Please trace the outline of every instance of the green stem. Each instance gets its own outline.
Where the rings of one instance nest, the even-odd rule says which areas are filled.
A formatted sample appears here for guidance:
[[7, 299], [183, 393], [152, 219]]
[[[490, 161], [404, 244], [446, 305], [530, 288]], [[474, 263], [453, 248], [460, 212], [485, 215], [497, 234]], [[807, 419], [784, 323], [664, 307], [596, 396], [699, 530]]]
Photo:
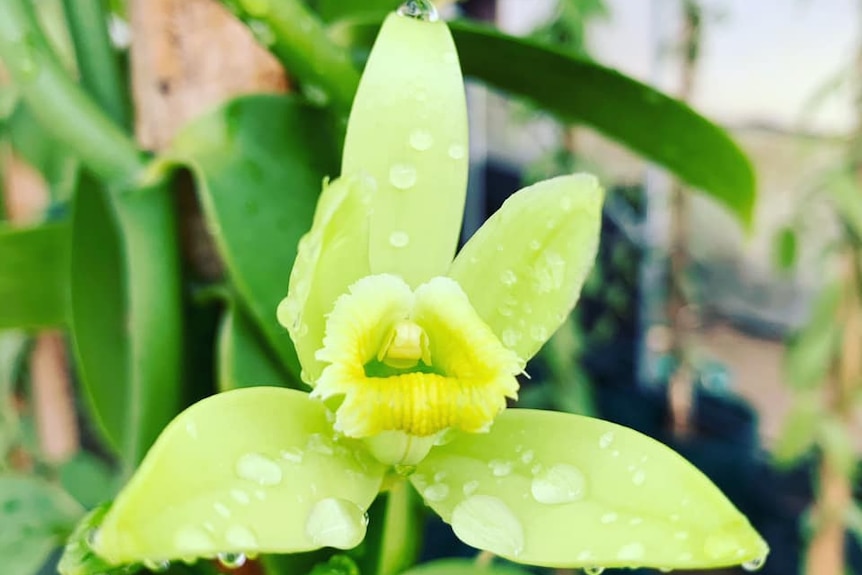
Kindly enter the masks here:
[[125, 128], [129, 127], [129, 106], [117, 54], [111, 43], [107, 27], [107, 13], [102, 0], [62, 0], [68, 28], [73, 41], [82, 85], [114, 122]]
[[329, 40], [323, 22], [300, 0], [221, 0], [229, 7], [248, 25], [262, 43], [266, 45], [284, 65], [290, 74], [300, 80], [308, 97], [316, 103], [329, 104], [344, 112], [348, 112], [359, 83], [359, 73], [352, 64], [346, 50]]
[[412, 488], [407, 481], [399, 481], [394, 484], [388, 493], [384, 521], [384, 525], [380, 548], [376, 575], [395, 575], [404, 571], [414, 564], [419, 550], [419, 528], [420, 515], [417, 511]]
[[129, 182], [142, 170], [144, 163], [143, 157], [134, 144], [97, 106], [68, 74], [50, 48], [42, 31], [38, 26], [29, 0], [0, 0], [0, 57], [5, 63], [19, 92], [35, 116], [51, 135], [75, 153], [89, 169], [106, 181], [116, 184]]

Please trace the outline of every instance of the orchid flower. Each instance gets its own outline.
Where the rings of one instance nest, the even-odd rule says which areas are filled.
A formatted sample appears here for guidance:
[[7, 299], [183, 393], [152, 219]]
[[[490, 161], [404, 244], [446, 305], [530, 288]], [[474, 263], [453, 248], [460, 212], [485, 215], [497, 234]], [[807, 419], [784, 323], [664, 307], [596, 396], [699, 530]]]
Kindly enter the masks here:
[[385, 21], [365, 69], [348, 124], [341, 177], [324, 185], [311, 229], [301, 241], [287, 293], [276, 315], [292, 336], [311, 393], [272, 387], [247, 388], [219, 394], [191, 406], [168, 426], [104, 518], [91, 545], [110, 564], [158, 564], [166, 560], [300, 552], [326, 547], [349, 549], [362, 542], [366, 531], [366, 511], [381, 490], [407, 480], [464, 543], [514, 561], [554, 567], [643, 566], [689, 568], [762, 563], [768, 548], [748, 522], [704, 475], [668, 448], [636, 432], [605, 421], [569, 414], [505, 408], [517, 395], [519, 373], [570, 313], [597, 250], [603, 192], [592, 175], [568, 175], [544, 181], [515, 193], [455, 255], [464, 205], [468, 165], [467, 118], [463, 82], [451, 33], [422, 2], [411, 2]]

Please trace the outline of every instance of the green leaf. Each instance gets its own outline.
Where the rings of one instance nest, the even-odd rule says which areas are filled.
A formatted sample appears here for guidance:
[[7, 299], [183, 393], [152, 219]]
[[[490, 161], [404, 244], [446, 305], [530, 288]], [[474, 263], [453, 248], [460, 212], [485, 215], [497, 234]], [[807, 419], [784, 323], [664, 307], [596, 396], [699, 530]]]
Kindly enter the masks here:
[[324, 547], [351, 548], [360, 542], [365, 533], [364, 513], [379, 491], [384, 469], [353, 441], [335, 437], [324, 405], [299, 391], [270, 387], [254, 387], [222, 393], [203, 400], [182, 413], [166, 429], [124, 490], [120, 493], [101, 526], [95, 547], [101, 556], [114, 563], [213, 556], [221, 552], [282, 553], [304, 551]]
[[[756, 192], [753, 168], [746, 156], [725, 131], [696, 113], [683, 103], [613, 70], [573, 55], [530, 40], [512, 37], [489, 28], [458, 21], [450, 24], [465, 75], [474, 77], [511, 94], [524, 97], [539, 107], [565, 120], [589, 125], [648, 159], [662, 165], [690, 184], [722, 203], [747, 226], [751, 224]], [[378, 23], [337, 24], [332, 31], [333, 37], [356, 48], [368, 47], [376, 34]]]
[[501, 414], [488, 434], [461, 434], [448, 444], [433, 449], [410, 480], [432, 508], [453, 527], [456, 535], [467, 543], [517, 562], [553, 567], [612, 567], [705, 568], [732, 565], [764, 558], [769, 549], [748, 522], [703, 474], [671, 449], [635, 431], [611, 423], [575, 415], [512, 408]]
[[468, 167], [467, 115], [463, 81], [454, 44], [445, 24], [392, 15], [384, 23], [364, 70], [349, 119], [343, 155], [342, 176], [370, 176], [378, 186], [370, 207], [370, 237], [368, 251], [372, 274], [393, 273], [399, 275], [413, 288], [447, 271], [456, 251], [465, 203]]
[[475, 560], [459, 559], [443, 559], [422, 564], [414, 567], [403, 573], [403, 575], [528, 575], [529, 572], [514, 565], [492, 565], [486, 566], [478, 565]]
[[0, 470], [4, 467], [7, 454], [17, 439], [19, 423], [18, 410], [13, 400], [14, 389], [27, 339], [20, 332], [8, 331], [0, 334]]
[[65, 323], [68, 315], [69, 265], [69, 226], [64, 223], [52, 223], [29, 228], [14, 228], [0, 225], [0, 268], [7, 271], [0, 275], [0, 329], [11, 328], [35, 328], [59, 326]]
[[398, 8], [403, 2], [403, 0], [318, 0], [313, 3], [315, 9], [323, 20], [332, 21], [348, 18], [374, 16], [381, 18], [390, 12]]
[[791, 227], [784, 227], [776, 234], [773, 249], [776, 267], [781, 270], [788, 270], [794, 267], [797, 259], [797, 235], [795, 230]]
[[807, 452], [815, 444], [819, 427], [824, 416], [823, 409], [817, 399], [809, 396], [804, 396], [796, 399], [784, 422], [782, 431], [773, 448], [773, 456], [780, 465], [790, 465]]
[[572, 175], [546, 180], [517, 192], [483, 225], [458, 254], [449, 273], [465, 291], [477, 313], [494, 332], [504, 345], [526, 360], [532, 357], [564, 321], [576, 303], [586, 276], [593, 264], [598, 246], [603, 192], [595, 178], [587, 175]]
[[112, 207], [104, 190], [92, 182], [85, 182], [77, 191], [73, 213], [72, 294], [72, 330], [81, 378], [94, 416], [109, 442], [129, 465], [137, 463], [162, 429], [178, 411], [181, 385], [182, 337], [178, 252], [171, 199], [166, 188], [154, 188], [116, 196]]
[[823, 451], [824, 456], [832, 465], [836, 469], [847, 477], [851, 477], [856, 469], [857, 461], [855, 446], [853, 439], [853, 433], [848, 427], [846, 422], [836, 416], [821, 418], [818, 434], [819, 443]]
[[74, 497], [81, 505], [87, 508], [92, 508], [101, 503], [112, 498], [119, 487], [117, 474], [103, 461], [90, 453], [80, 451], [71, 459], [61, 465], [59, 471], [60, 482], [68, 493]]
[[3, 559], [3, 573], [9, 575], [32, 575], [47, 559], [50, 552], [61, 543], [63, 537], [70, 532], [83, 511], [70, 497], [57, 487], [38, 478], [12, 475], [0, 476], [0, 555]]
[[810, 320], [789, 342], [785, 358], [784, 371], [791, 386], [800, 390], [812, 389], [822, 384], [840, 348], [841, 328], [837, 320], [841, 296], [841, 284], [833, 283], [825, 288], [818, 296], [813, 308]]
[[218, 387], [220, 391], [256, 386], [286, 386], [290, 381], [274, 359], [256, 331], [256, 327], [245, 315], [242, 311], [231, 305], [224, 313], [218, 337]]
[[285, 329], [276, 320], [276, 308], [285, 294], [299, 239], [308, 230], [323, 177], [337, 172], [337, 155], [332, 146], [333, 140], [325, 114], [292, 98], [271, 96], [253, 96], [235, 100], [188, 125], [176, 139], [168, 157], [189, 165], [196, 177], [205, 214], [238, 295], [244, 307], [261, 331], [281, 362], [297, 379], [300, 371], [295, 352]]
[[862, 241], [862, 194], [854, 176], [851, 172], [844, 170], [839, 170], [829, 176], [825, 183], [825, 189], [840, 219], [855, 238]]

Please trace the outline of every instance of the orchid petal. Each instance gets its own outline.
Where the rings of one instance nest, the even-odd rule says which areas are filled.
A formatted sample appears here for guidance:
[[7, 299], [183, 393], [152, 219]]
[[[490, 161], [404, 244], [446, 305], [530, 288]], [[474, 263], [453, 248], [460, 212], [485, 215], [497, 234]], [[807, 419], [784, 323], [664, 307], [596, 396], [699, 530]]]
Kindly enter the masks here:
[[463, 542], [518, 562], [551, 567], [608, 567], [707, 568], [747, 563], [760, 564], [769, 549], [746, 519], [700, 471], [666, 446], [628, 428], [597, 419], [568, 414], [511, 408], [499, 416], [489, 434], [458, 434], [450, 443], [434, 448], [418, 466], [410, 481]]
[[301, 392], [281, 388], [257, 387], [226, 392], [207, 398], [183, 412], [167, 427], [105, 517], [93, 544], [98, 555], [113, 563], [154, 562], [184, 558], [213, 557], [220, 553], [299, 552], [327, 546], [349, 548], [359, 543], [365, 535], [364, 511], [377, 496], [385, 469], [364, 452], [357, 442], [335, 438], [324, 405]]
[[594, 176], [579, 174], [546, 180], [517, 192], [483, 225], [458, 254], [449, 273], [463, 288], [477, 312], [506, 346], [525, 359], [531, 358], [563, 322], [576, 303], [586, 276], [593, 264], [598, 244], [603, 193]]
[[467, 178], [467, 118], [463, 81], [453, 40], [444, 21], [430, 22], [394, 14], [384, 22], [363, 74], [348, 124], [341, 175], [366, 173], [379, 185], [373, 204], [369, 252], [372, 274], [393, 273], [401, 276], [413, 288], [433, 277], [444, 274], [456, 250], [464, 207]]

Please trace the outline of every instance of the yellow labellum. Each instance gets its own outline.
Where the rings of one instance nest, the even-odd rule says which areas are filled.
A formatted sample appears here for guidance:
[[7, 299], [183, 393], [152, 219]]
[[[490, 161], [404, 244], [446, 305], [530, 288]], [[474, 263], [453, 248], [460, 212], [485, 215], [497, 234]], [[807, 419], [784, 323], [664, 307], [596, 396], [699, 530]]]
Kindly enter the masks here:
[[495, 417], [505, 407], [506, 397], [516, 398], [518, 385], [515, 375], [523, 369], [523, 361], [505, 347], [476, 313], [460, 286], [451, 278], [437, 277], [413, 290], [398, 276], [383, 274], [363, 278], [351, 286], [349, 293], [339, 297], [327, 322], [323, 348], [317, 352], [317, 359], [327, 364], [311, 395], [323, 398], [343, 398], [336, 410], [335, 428], [348, 436], [362, 438], [388, 431], [401, 431], [412, 436], [427, 437], [449, 428], [472, 432], [486, 431]]

